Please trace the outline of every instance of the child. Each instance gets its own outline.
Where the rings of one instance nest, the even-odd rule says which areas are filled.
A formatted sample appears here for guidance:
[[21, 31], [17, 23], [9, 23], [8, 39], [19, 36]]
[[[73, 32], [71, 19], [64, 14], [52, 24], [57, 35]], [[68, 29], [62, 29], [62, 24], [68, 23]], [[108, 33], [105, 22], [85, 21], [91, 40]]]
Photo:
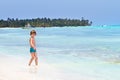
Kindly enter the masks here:
[[29, 62], [29, 67], [34, 59], [35, 61], [36, 67], [38, 64], [38, 59], [36, 51], [36, 47], [35, 40], [36, 32], [37, 31], [33, 30], [30, 32], [30, 36], [31, 36], [29, 41], [30, 45], [30, 48], [31, 58]]

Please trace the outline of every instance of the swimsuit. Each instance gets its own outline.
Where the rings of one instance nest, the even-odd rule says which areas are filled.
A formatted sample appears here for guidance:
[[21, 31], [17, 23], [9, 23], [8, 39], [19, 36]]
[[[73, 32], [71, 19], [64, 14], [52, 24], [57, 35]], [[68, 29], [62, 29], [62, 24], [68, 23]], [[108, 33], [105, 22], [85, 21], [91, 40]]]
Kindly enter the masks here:
[[30, 53], [35, 53], [37, 51], [35, 49], [31, 47], [30, 49]]

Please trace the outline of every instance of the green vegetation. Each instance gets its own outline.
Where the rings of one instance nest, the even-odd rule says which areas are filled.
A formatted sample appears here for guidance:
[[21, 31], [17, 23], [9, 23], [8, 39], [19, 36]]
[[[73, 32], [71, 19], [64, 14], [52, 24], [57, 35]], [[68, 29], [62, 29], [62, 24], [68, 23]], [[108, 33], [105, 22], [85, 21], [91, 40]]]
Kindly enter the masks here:
[[56, 27], [71, 26], [91, 26], [92, 24], [92, 22], [88, 20], [86, 20], [82, 17], [81, 21], [80, 19], [66, 19], [68, 18], [64, 19], [60, 19], [62, 18], [57, 19], [43, 18], [29, 19], [21, 19], [15, 18], [17, 19], [11, 18], [9, 18], [6, 20], [1, 19], [0, 22], [0, 27], [23, 27], [27, 24], [30, 23], [30, 25], [38, 27], [52, 27], [56, 26]]

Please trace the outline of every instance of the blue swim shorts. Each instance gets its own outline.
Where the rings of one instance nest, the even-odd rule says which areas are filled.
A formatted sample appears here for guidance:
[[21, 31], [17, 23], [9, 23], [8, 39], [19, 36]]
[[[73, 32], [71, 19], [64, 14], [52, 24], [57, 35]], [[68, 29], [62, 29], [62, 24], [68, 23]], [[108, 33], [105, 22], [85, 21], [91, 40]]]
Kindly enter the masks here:
[[35, 49], [31, 47], [30, 49], [30, 53], [35, 53], [37, 51]]

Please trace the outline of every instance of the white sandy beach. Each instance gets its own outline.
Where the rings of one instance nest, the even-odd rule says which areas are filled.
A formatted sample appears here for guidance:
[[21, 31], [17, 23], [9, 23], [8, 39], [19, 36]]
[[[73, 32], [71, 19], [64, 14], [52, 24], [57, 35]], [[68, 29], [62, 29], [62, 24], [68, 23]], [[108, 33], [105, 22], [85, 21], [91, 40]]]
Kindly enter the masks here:
[[22, 58], [18, 58], [12, 57], [11, 58], [7, 56], [2, 56], [4, 57], [0, 58], [0, 80], [59, 80], [58, 72], [59, 72], [58, 70], [51, 66], [46, 63], [42, 62], [38, 62], [40, 63], [39, 66], [36, 67], [35, 65], [31, 65], [30, 67], [27, 65], [26, 60], [25, 62]]
[[[15, 58], [15, 56], [4, 56], [0, 55], [2, 56], [0, 59], [0, 80], [112, 80], [112, 76], [116, 77], [113, 79], [118, 80], [120, 78], [118, 74], [114, 75], [111, 74], [114, 73], [119, 73], [120, 70], [116, 67], [116, 66], [120, 66], [118, 62], [115, 67], [114, 65], [116, 64], [105, 63], [101, 62], [97, 62], [89, 61], [90, 60], [85, 61], [84, 59], [81, 59], [80, 63], [70, 63], [56, 64], [51, 64], [47, 63], [43, 60], [40, 60], [39, 62], [39, 66], [36, 67], [35, 65], [30, 66], [30, 67], [28, 66], [26, 61], [27, 59], [21, 57]], [[70, 67], [67, 68], [65, 67], [66, 65]], [[75, 69], [76, 67], [77, 69], [77, 70]]]

